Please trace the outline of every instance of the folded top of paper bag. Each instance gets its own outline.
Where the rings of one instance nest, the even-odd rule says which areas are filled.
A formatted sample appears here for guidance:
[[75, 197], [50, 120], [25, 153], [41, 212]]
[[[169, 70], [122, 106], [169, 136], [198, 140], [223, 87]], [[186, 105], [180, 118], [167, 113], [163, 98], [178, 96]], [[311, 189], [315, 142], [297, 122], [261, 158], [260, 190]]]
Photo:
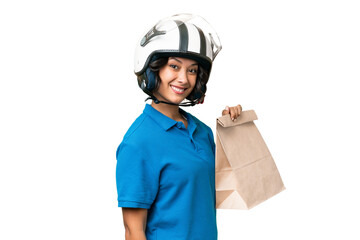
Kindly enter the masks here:
[[236, 120], [232, 121], [229, 113], [221, 117], [217, 118], [218, 123], [223, 127], [231, 127], [237, 125], [238, 125], [258, 119], [256, 114], [254, 110], [249, 110], [245, 111], [242, 111], [238, 118]]

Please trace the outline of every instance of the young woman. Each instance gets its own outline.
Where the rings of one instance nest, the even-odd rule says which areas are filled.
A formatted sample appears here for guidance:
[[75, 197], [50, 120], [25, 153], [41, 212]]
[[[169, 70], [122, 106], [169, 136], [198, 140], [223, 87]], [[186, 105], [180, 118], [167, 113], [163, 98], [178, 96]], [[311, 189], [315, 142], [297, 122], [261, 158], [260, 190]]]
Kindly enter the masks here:
[[[217, 240], [215, 181], [215, 147], [214, 138], [211, 128], [178, 106], [192, 106], [203, 102], [206, 90], [206, 86], [214, 58], [221, 49], [221, 45], [216, 34], [205, 20], [200, 17], [187, 14], [181, 14], [162, 20], [153, 27], [139, 42], [135, 56], [135, 73], [138, 77], [139, 86], [152, 100], [151, 105], [146, 104], [143, 112], [129, 128], [117, 150], [117, 163], [116, 174], [118, 197], [118, 206], [122, 207], [126, 239], [169, 240]], [[229, 114], [234, 122], [241, 112], [241, 105], [227, 108], [222, 111], [222, 115]], [[183, 103], [186, 98], [189, 102]]]

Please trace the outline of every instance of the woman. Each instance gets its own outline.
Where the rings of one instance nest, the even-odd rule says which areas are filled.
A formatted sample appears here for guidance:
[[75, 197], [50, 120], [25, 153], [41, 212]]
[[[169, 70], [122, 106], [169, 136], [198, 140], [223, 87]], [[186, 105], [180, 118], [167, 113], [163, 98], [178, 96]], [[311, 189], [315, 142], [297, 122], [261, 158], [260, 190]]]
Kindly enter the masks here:
[[[139, 87], [153, 100], [151, 105], [146, 104], [143, 112], [129, 128], [117, 150], [117, 164], [116, 175], [118, 195], [118, 206], [122, 207], [126, 239], [169, 240], [210, 240], [217, 239], [217, 233], [215, 199], [215, 145], [212, 130], [205, 124], [178, 106], [192, 106], [203, 102], [206, 90], [206, 86], [214, 58], [221, 49], [221, 45], [216, 34], [202, 17], [185, 14], [181, 14], [164, 19], [154, 26], [139, 42], [135, 56], [135, 73], [138, 77]], [[221, 115], [230, 114], [234, 122], [241, 112], [241, 105], [224, 109]], [[185, 98], [190, 101], [182, 103]]]

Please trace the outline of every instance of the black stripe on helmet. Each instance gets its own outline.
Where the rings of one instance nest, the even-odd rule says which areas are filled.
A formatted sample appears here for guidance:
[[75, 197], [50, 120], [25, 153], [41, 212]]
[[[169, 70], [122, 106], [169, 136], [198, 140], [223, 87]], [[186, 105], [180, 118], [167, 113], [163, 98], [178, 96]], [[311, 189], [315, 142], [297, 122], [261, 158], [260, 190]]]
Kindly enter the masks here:
[[205, 56], [206, 56], [206, 41], [205, 36], [202, 30], [196, 26], [197, 29], [199, 33], [200, 39], [200, 55]]
[[175, 21], [179, 29], [180, 40], [179, 47], [179, 51], [182, 52], [187, 52], [188, 50], [188, 45], [189, 37], [188, 30], [184, 22], [176, 20]]

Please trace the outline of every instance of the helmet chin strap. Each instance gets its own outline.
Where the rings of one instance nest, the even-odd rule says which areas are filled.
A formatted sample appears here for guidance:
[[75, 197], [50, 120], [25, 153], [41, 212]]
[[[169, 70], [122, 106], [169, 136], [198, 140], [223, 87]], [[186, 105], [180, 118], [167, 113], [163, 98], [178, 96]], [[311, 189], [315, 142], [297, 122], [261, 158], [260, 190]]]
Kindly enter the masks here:
[[192, 106], [196, 105], [199, 101], [199, 100], [194, 101], [190, 101], [183, 103], [178, 104], [169, 102], [162, 101], [157, 99], [154, 95], [151, 94], [151, 96], [144, 100], [147, 101], [148, 99], [152, 99], [156, 104], [163, 103], [171, 105], [182, 106]]

